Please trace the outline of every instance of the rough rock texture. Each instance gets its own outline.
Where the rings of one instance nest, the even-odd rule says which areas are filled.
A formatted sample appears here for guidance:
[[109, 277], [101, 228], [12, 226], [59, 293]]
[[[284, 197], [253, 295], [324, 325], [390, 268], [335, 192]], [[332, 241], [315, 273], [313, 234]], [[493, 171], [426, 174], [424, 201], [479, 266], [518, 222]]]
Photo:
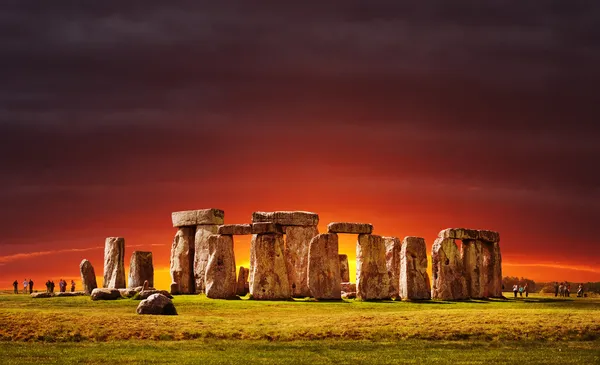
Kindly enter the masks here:
[[209, 258], [207, 263], [205, 276], [206, 290], [206, 297], [214, 299], [228, 299], [236, 297], [236, 271], [233, 236], [229, 235], [213, 235], [208, 238], [209, 252]]
[[154, 294], [146, 299], [141, 301], [138, 306], [136, 310], [137, 314], [161, 315], [177, 315], [177, 312], [171, 300], [167, 297], [161, 294]]
[[432, 298], [444, 300], [459, 300], [468, 298], [464, 269], [459, 249], [453, 239], [438, 237], [435, 241], [432, 248], [432, 273], [433, 277]]
[[373, 230], [373, 225], [366, 223], [361, 223], [339, 222], [333, 222], [328, 225], [328, 233], [336, 233], [359, 234], [371, 234]]
[[122, 297], [127, 298], [131, 298], [135, 296], [135, 295], [139, 292], [132, 288], [127, 288], [125, 289], [118, 289]]
[[219, 226], [218, 231], [217, 233], [223, 235], [251, 235], [252, 233], [252, 226], [249, 224], [230, 224], [226, 225], [223, 225]]
[[502, 262], [499, 244], [498, 242], [490, 242], [482, 241], [482, 274], [481, 278], [482, 292], [482, 297], [502, 297]]
[[356, 252], [357, 277], [356, 281], [357, 291], [357, 298], [364, 300], [373, 300], [386, 299], [390, 298], [389, 291], [389, 277], [386, 262], [386, 250], [383, 237], [376, 235], [362, 234], [358, 236]]
[[357, 297], [357, 293], [355, 292], [344, 292], [342, 295], [342, 299], [355, 299]]
[[174, 295], [180, 294], [179, 284], [175, 282], [172, 282], [170, 285], [170, 292], [173, 296]]
[[339, 255], [340, 267], [340, 274], [342, 283], [351, 281], [350, 280], [350, 274], [349, 269], [348, 256], [345, 254], [341, 254]]
[[195, 289], [193, 268], [194, 261], [194, 254], [195, 246], [194, 242], [195, 238], [195, 227], [180, 227], [177, 232], [174, 238], [171, 250], [170, 267], [170, 271], [172, 282], [176, 284], [178, 294], [183, 294], [194, 293]]
[[396, 237], [383, 237], [386, 249], [386, 264], [390, 281], [390, 289], [389, 294], [391, 298], [398, 298], [399, 296], [400, 265], [400, 255], [402, 247], [402, 243], [400, 239]]
[[114, 288], [97, 288], [92, 291], [91, 295], [91, 299], [94, 300], [113, 300], [122, 298], [119, 290]]
[[175, 212], [172, 213], [172, 217], [173, 227], [181, 227], [203, 225], [222, 225], [224, 222], [224, 211], [219, 209], [204, 209], [200, 210], [196, 210]]
[[281, 299], [287, 299], [291, 298], [291, 294], [284, 253], [284, 243], [282, 234], [271, 233], [253, 235], [251, 243], [251, 260], [250, 283], [249, 289], [251, 294], [254, 299], [262, 299], [266, 300]]
[[85, 258], [80, 264], [80, 271], [83, 288], [84, 292], [88, 295], [90, 295], [92, 291], [97, 288], [97, 284], [95, 272], [93, 267], [91, 263]]
[[276, 223], [268, 222], [261, 222], [257, 223], [253, 223], [252, 226], [252, 233], [255, 234], [259, 234], [274, 233], [281, 234], [284, 232], [282, 226]]
[[284, 226], [285, 238], [285, 255], [289, 281], [293, 297], [307, 297], [312, 295], [308, 284], [308, 273], [309, 251], [311, 240], [319, 234], [317, 226]]
[[149, 286], [154, 286], [154, 276], [153, 261], [152, 252], [138, 251], [134, 251], [131, 256], [129, 274], [128, 287], [130, 288], [144, 285], [145, 281], [147, 281]]
[[33, 298], [49, 298], [54, 296], [54, 294], [53, 293], [45, 292], [36, 292], [29, 295]]
[[458, 228], [449, 228], [441, 231], [438, 235], [439, 238], [443, 238], [463, 240], [474, 240], [478, 239], [479, 235], [479, 231], [474, 229]]
[[205, 292], [205, 283], [206, 267], [208, 263], [209, 253], [209, 248], [208, 241], [210, 236], [216, 234], [218, 230], [218, 225], [199, 225], [196, 227], [195, 238], [194, 267], [195, 292], [200, 293]]
[[172, 299], [173, 298], [171, 294], [167, 291], [165, 290], [149, 289], [147, 290], [143, 290], [138, 293], [137, 292], [133, 299], [139, 300], [143, 300], [148, 298], [152, 295], [157, 294], [161, 294], [167, 297]]
[[408, 236], [403, 239], [400, 258], [401, 262], [399, 295], [404, 300], [426, 300], [431, 299], [431, 285], [427, 270], [428, 261], [427, 256], [425, 240], [420, 237], [414, 237]]
[[342, 282], [341, 285], [341, 291], [344, 292], [356, 292], [356, 285], [355, 283], [347, 282]]
[[488, 242], [499, 242], [500, 240], [500, 236], [498, 232], [486, 230], [479, 230], [478, 233], [478, 239]]
[[283, 226], [318, 226], [319, 218], [318, 214], [310, 212], [300, 211], [277, 211], [275, 212], [254, 212], [252, 216], [252, 223], [267, 222], [271, 222], [279, 224]]
[[103, 288], [126, 288], [124, 261], [125, 251], [125, 240], [121, 237], [108, 237], [105, 242], [104, 261], [104, 275]]
[[314, 237], [310, 242], [308, 270], [308, 285], [313, 298], [325, 300], [341, 299], [341, 286], [338, 243], [338, 238], [337, 234], [330, 234], [320, 234]]
[[248, 290], [249, 269], [242, 267], [240, 267], [240, 268], [237, 280], [236, 290], [236, 294], [240, 296], [244, 296], [248, 293], [247, 288]]
[[479, 240], [462, 240], [461, 254], [462, 262], [465, 275], [465, 282], [468, 296], [472, 298], [483, 298], [487, 296], [486, 290], [485, 289], [483, 265], [483, 242]]

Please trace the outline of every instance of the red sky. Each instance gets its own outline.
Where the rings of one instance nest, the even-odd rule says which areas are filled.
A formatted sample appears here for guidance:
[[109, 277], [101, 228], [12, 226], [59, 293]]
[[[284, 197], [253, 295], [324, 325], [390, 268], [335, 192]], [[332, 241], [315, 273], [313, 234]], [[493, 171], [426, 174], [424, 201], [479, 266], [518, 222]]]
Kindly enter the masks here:
[[[166, 269], [174, 230], [169, 222], [171, 211], [216, 207], [225, 210], [227, 223], [248, 223], [254, 210], [306, 210], [320, 213], [322, 232], [329, 221], [372, 222], [378, 235], [423, 236], [430, 247], [438, 231], [450, 227], [482, 228], [500, 231], [505, 275], [524, 276], [537, 280], [600, 281], [600, 250], [596, 232], [600, 216], [600, 151], [598, 117], [600, 48], [597, 42], [600, 5], [536, 5], [458, 2], [435, 1], [411, 4], [374, 1], [367, 6], [334, 1], [327, 5], [261, 4], [189, 4], [167, 7], [151, 0], [141, 7], [108, 1], [92, 6], [47, 4], [33, 10], [17, 3], [0, 4], [3, 25], [0, 67], [0, 287], [29, 276], [40, 285], [49, 278], [78, 277], [79, 261], [90, 258], [99, 277], [102, 273], [102, 247], [106, 236], [125, 236], [127, 251], [152, 250], [161, 283], [167, 283]], [[236, 240], [238, 265], [248, 261], [248, 238]], [[342, 251], [354, 256], [353, 237], [342, 239]]]

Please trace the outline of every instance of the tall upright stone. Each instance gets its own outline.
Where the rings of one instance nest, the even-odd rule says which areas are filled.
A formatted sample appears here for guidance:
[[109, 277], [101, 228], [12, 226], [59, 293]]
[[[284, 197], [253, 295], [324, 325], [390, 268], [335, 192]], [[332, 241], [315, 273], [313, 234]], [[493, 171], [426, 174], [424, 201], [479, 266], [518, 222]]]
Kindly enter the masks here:
[[350, 282], [350, 276], [349, 267], [348, 256], [345, 254], [340, 254], [339, 257], [340, 267], [340, 271], [341, 281], [342, 283], [349, 282]]
[[287, 299], [291, 298], [291, 293], [286, 264], [283, 234], [279, 233], [264, 233], [262, 234], [253, 234], [251, 244], [251, 260], [250, 283], [249, 287], [250, 293], [254, 299], [267, 300]]
[[206, 291], [206, 297], [214, 299], [230, 299], [235, 297], [236, 293], [236, 272], [233, 237], [230, 235], [211, 235], [208, 239], [209, 258], [206, 267], [205, 279]]
[[468, 298], [464, 268], [460, 252], [453, 238], [446, 238], [438, 237], [435, 241], [432, 247], [432, 273], [433, 277], [432, 298], [444, 300], [460, 300]]
[[465, 282], [468, 296], [472, 298], [483, 298], [487, 297], [485, 281], [485, 276], [483, 265], [484, 256], [483, 255], [484, 243], [479, 240], [469, 240], [462, 240], [461, 255], [465, 277]]
[[389, 296], [392, 298], [398, 298], [399, 296], [400, 267], [402, 243], [399, 238], [395, 237], [383, 237], [386, 249], [386, 264], [390, 281], [390, 289]]
[[308, 284], [308, 268], [310, 243], [313, 238], [319, 234], [317, 226], [284, 226], [285, 238], [285, 256], [288, 273], [288, 277], [290, 284], [293, 297], [307, 297], [311, 296], [311, 291]]
[[308, 284], [312, 296], [317, 299], [326, 300], [332, 300], [341, 299], [341, 288], [340, 265], [338, 246], [338, 236], [334, 233], [328, 234], [320, 234], [314, 237], [310, 243], [308, 270]]
[[219, 225], [197, 225], [195, 235], [194, 268], [195, 292], [200, 293], [205, 292], [206, 287], [205, 282], [206, 267], [208, 263], [209, 255], [209, 237], [217, 233]]
[[105, 239], [104, 262], [104, 273], [103, 288], [113, 288], [117, 289], [126, 287], [124, 262], [125, 248], [125, 240], [121, 237], [109, 237]]
[[403, 239], [400, 257], [401, 262], [400, 277], [399, 283], [400, 297], [404, 300], [427, 300], [431, 298], [431, 288], [430, 279], [427, 270], [428, 261], [425, 240], [420, 237], [414, 237], [408, 236]]
[[482, 277], [481, 281], [483, 296], [488, 297], [502, 297], [502, 261], [499, 243], [499, 234], [498, 236], [497, 241], [482, 241]]
[[171, 250], [170, 267], [170, 271], [172, 282], [172, 292], [175, 291], [180, 294], [187, 294], [194, 293], [195, 289], [193, 267], [195, 227], [189, 227], [180, 227], [179, 228], [174, 238]]
[[128, 284], [131, 289], [139, 286], [143, 286], [147, 280], [147, 282], [149, 287], [154, 287], [154, 273], [152, 252], [138, 251], [133, 251], [130, 262], [129, 277]]
[[248, 293], [249, 289], [249, 285], [248, 281], [249, 277], [249, 272], [250, 270], [244, 267], [240, 267], [237, 282], [236, 294], [240, 296], [244, 296]]
[[357, 298], [363, 300], [377, 300], [390, 298], [389, 291], [390, 287], [389, 282], [389, 278], [386, 261], [386, 250], [383, 237], [377, 235], [365, 234], [360, 234], [358, 237], [356, 252], [357, 277], [356, 281], [357, 291]]
[[80, 271], [83, 288], [83, 291], [89, 296], [93, 290], [97, 288], [97, 282], [95, 272], [93, 267], [91, 263], [85, 258], [80, 264]]

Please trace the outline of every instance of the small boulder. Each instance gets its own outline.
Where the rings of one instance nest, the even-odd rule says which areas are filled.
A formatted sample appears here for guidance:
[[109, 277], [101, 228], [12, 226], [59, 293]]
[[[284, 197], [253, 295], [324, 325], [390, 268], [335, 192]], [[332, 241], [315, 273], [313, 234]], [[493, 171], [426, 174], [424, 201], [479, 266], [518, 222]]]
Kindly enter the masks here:
[[45, 292], [35, 292], [37, 293], [32, 293], [30, 296], [33, 298], [49, 298], [54, 296], [54, 294], [53, 293]]
[[91, 299], [94, 300], [113, 300], [122, 298], [121, 295], [120, 291], [118, 289], [108, 288], [97, 288], [92, 291], [91, 295]]
[[130, 298], [136, 295], [139, 292], [134, 289], [128, 288], [130, 289], [118, 289], [122, 297], [129, 298]]
[[170, 299], [164, 295], [159, 293], [150, 295], [147, 299], [141, 301], [138, 306], [136, 310], [137, 314], [161, 315], [178, 315], [175, 307]]
[[172, 299], [173, 297], [168, 291], [164, 290], [159, 290], [153, 289], [151, 290], [143, 290], [135, 295], [133, 299], [139, 300], [143, 300], [148, 298], [152, 295], [157, 294], [161, 294], [167, 297], [168, 298]]

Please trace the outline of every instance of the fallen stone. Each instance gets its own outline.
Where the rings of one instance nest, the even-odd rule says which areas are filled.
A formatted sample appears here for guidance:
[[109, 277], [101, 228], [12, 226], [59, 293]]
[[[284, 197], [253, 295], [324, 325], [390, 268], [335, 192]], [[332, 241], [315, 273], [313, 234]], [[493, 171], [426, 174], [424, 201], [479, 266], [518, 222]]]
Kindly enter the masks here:
[[427, 270], [428, 261], [427, 256], [425, 240], [420, 237], [415, 237], [407, 236], [402, 242], [400, 258], [401, 262], [400, 266], [399, 295], [404, 300], [426, 300], [431, 299], [431, 285]]
[[350, 274], [349, 269], [348, 256], [345, 254], [341, 254], [339, 255], [340, 267], [340, 274], [342, 283], [351, 281], [350, 280]]
[[343, 300], [344, 299], [356, 299], [357, 297], [357, 293], [355, 292], [343, 292], [341, 296]]
[[36, 292], [29, 295], [33, 298], [49, 298], [54, 296], [54, 294], [53, 293], [45, 292]]
[[249, 288], [252, 298], [262, 300], [270, 300], [287, 299], [291, 298], [291, 294], [284, 253], [284, 243], [282, 234], [271, 233], [267, 234], [257, 234], [253, 235], [251, 243], [251, 260], [250, 283]]
[[230, 224], [226, 225], [223, 225], [219, 226], [218, 231], [217, 233], [223, 235], [251, 235], [252, 233], [252, 226], [249, 224]]
[[341, 291], [344, 292], [356, 292], [356, 285], [355, 283], [347, 282], [342, 282], [341, 285]]
[[248, 293], [248, 289], [249, 269], [242, 267], [240, 267], [237, 281], [236, 290], [236, 294], [239, 296], [244, 296]]
[[135, 296], [139, 292], [134, 289], [130, 288], [125, 288], [127, 289], [118, 289], [122, 297], [127, 298], [131, 298]]
[[252, 223], [269, 222], [276, 223], [285, 226], [316, 226], [319, 222], [319, 217], [316, 213], [301, 211], [278, 211], [274, 212], [254, 212], [252, 216]]
[[137, 314], [148, 315], [178, 315], [175, 307], [170, 299], [164, 295], [160, 294], [152, 294], [146, 299], [141, 301], [138, 306], [136, 310]]
[[122, 298], [119, 290], [114, 288], [97, 288], [92, 291], [91, 296], [91, 300], [113, 300]]
[[126, 288], [124, 263], [125, 249], [125, 240], [121, 237], [108, 237], [105, 242], [104, 261], [104, 275], [103, 288]]
[[85, 258], [80, 264], [80, 271], [83, 288], [84, 292], [88, 295], [90, 295], [92, 291], [97, 288], [97, 284], [95, 272], [93, 267], [91, 263]]
[[371, 234], [373, 230], [373, 225], [366, 223], [361, 223], [339, 222], [333, 222], [328, 225], [328, 233], [335, 233], [358, 234]]
[[320, 234], [314, 237], [310, 242], [308, 270], [308, 284], [312, 298], [324, 300], [332, 300], [341, 298], [341, 285], [337, 234], [328, 233], [330, 234]]
[[177, 232], [174, 238], [171, 250], [170, 267], [170, 271], [172, 282], [177, 283], [177, 293], [186, 294], [195, 293], [195, 288], [193, 267], [194, 263], [194, 254], [195, 246], [194, 242], [195, 231], [195, 227], [180, 227]]
[[206, 267], [208, 263], [209, 255], [209, 248], [208, 243], [209, 237], [217, 233], [218, 229], [218, 225], [200, 225], [196, 227], [195, 240], [194, 272], [195, 290], [197, 293], [201, 293], [205, 292], [206, 286], [205, 281], [206, 271]]
[[313, 238], [319, 234], [317, 226], [284, 226], [285, 238], [285, 255], [289, 281], [293, 297], [307, 297], [311, 296], [311, 291], [308, 284], [308, 268], [310, 243]]
[[479, 234], [477, 230], [473, 229], [459, 228], [447, 228], [449, 229], [441, 230], [437, 237], [450, 239], [467, 240], [473, 240], [478, 239]]
[[154, 286], [154, 273], [152, 252], [134, 251], [131, 256], [129, 274], [128, 287], [132, 288], [133, 287], [142, 286], [147, 283], [148, 286]]
[[386, 249], [386, 264], [390, 281], [389, 297], [394, 298], [399, 298], [400, 264], [401, 259], [400, 255], [402, 247], [402, 243], [399, 238], [395, 237], [383, 237]]
[[464, 269], [461, 256], [458, 248], [453, 239], [437, 237], [432, 247], [432, 273], [433, 277], [432, 296], [433, 299], [449, 300], [460, 300], [468, 298]]
[[357, 277], [356, 281], [357, 291], [357, 298], [363, 300], [378, 300], [390, 298], [389, 291], [390, 287], [386, 261], [386, 250], [383, 237], [377, 235], [363, 234], [358, 235], [356, 260], [357, 270]]
[[143, 300], [148, 298], [152, 295], [157, 294], [159, 294], [163, 295], [168, 298], [173, 298], [171, 294], [168, 291], [164, 290], [150, 289], [148, 290], [143, 290], [138, 293], [135, 294], [137, 295], [134, 295], [133, 299], [138, 300]]
[[224, 224], [224, 210], [216, 209], [207, 209], [186, 211], [172, 212], [172, 219], [173, 227], [185, 227], [201, 225], [220, 225]]
[[255, 234], [263, 234], [272, 233], [283, 234], [283, 228], [279, 224], [268, 222], [261, 222], [259, 223], [253, 223], [252, 226], [252, 233]]
[[206, 269], [206, 297], [213, 299], [228, 299], [235, 298], [236, 294], [236, 270], [233, 239], [231, 235], [213, 235], [208, 238], [209, 250], [209, 257]]

